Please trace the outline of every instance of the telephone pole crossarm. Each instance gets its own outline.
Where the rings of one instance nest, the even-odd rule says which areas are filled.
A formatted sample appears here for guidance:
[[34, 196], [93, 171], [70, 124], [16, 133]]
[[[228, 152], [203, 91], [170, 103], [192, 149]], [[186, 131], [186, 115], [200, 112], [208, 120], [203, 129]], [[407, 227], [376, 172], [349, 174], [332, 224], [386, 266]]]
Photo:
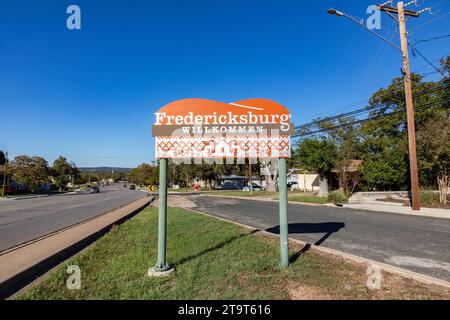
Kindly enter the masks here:
[[[388, 12], [391, 13], [398, 14], [398, 9], [394, 7], [390, 6], [382, 5], [378, 5], [379, 10], [388, 13]], [[404, 15], [406, 16], [419, 17], [420, 13], [416, 11], [410, 10], [404, 10]]]

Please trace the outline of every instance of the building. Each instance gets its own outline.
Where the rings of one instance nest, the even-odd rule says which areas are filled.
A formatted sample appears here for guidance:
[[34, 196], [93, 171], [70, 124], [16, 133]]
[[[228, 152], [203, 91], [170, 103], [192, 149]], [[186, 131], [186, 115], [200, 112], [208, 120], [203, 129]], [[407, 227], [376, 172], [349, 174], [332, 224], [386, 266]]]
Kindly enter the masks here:
[[306, 170], [293, 168], [288, 171], [287, 176], [287, 181], [289, 185], [292, 185], [292, 188], [307, 192], [312, 192], [319, 191], [319, 174], [314, 172], [310, 172]]

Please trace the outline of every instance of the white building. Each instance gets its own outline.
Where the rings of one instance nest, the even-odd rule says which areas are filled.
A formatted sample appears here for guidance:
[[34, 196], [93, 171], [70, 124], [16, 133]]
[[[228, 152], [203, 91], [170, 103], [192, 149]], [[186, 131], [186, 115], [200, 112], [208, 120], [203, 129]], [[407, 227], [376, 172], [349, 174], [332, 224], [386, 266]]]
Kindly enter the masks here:
[[294, 184], [294, 189], [298, 189], [302, 191], [307, 191], [312, 192], [319, 191], [319, 173], [309, 172], [302, 169], [290, 169], [287, 175], [287, 181], [292, 183], [296, 183], [297, 185]]

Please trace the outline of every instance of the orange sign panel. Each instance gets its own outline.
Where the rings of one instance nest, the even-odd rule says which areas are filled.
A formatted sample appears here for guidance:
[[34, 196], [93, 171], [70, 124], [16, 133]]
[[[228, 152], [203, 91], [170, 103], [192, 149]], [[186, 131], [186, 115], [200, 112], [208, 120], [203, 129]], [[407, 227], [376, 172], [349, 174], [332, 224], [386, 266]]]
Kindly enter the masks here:
[[227, 103], [203, 99], [183, 99], [167, 104], [155, 113], [156, 121], [152, 128], [152, 134], [156, 139], [156, 158], [222, 158], [226, 157], [243, 158], [269, 158], [290, 157], [291, 150], [290, 137], [294, 130], [294, 126], [291, 122], [291, 116], [285, 107], [271, 100], [265, 99], [251, 99], [243, 100], [232, 103]]

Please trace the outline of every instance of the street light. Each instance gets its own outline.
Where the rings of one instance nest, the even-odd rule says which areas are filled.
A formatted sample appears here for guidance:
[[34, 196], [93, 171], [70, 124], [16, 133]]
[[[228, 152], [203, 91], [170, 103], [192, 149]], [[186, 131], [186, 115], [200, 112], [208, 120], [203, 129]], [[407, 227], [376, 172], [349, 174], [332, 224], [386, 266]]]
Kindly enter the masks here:
[[344, 16], [344, 13], [343, 13], [332, 8], [331, 8], [327, 10], [328, 13], [332, 15], [340, 16]]
[[332, 8], [331, 8], [327, 10], [327, 13], [331, 15], [335, 15], [339, 17], [343, 16], [347, 18], [356, 23], [381, 39], [385, 42], [387, 43], [401, 52], [402, 51], [400, 47], [397, 46], [388, 40], [383, 37], [379, 34], [375, 32], [359, 21], [348, 15], [342, 12]]

